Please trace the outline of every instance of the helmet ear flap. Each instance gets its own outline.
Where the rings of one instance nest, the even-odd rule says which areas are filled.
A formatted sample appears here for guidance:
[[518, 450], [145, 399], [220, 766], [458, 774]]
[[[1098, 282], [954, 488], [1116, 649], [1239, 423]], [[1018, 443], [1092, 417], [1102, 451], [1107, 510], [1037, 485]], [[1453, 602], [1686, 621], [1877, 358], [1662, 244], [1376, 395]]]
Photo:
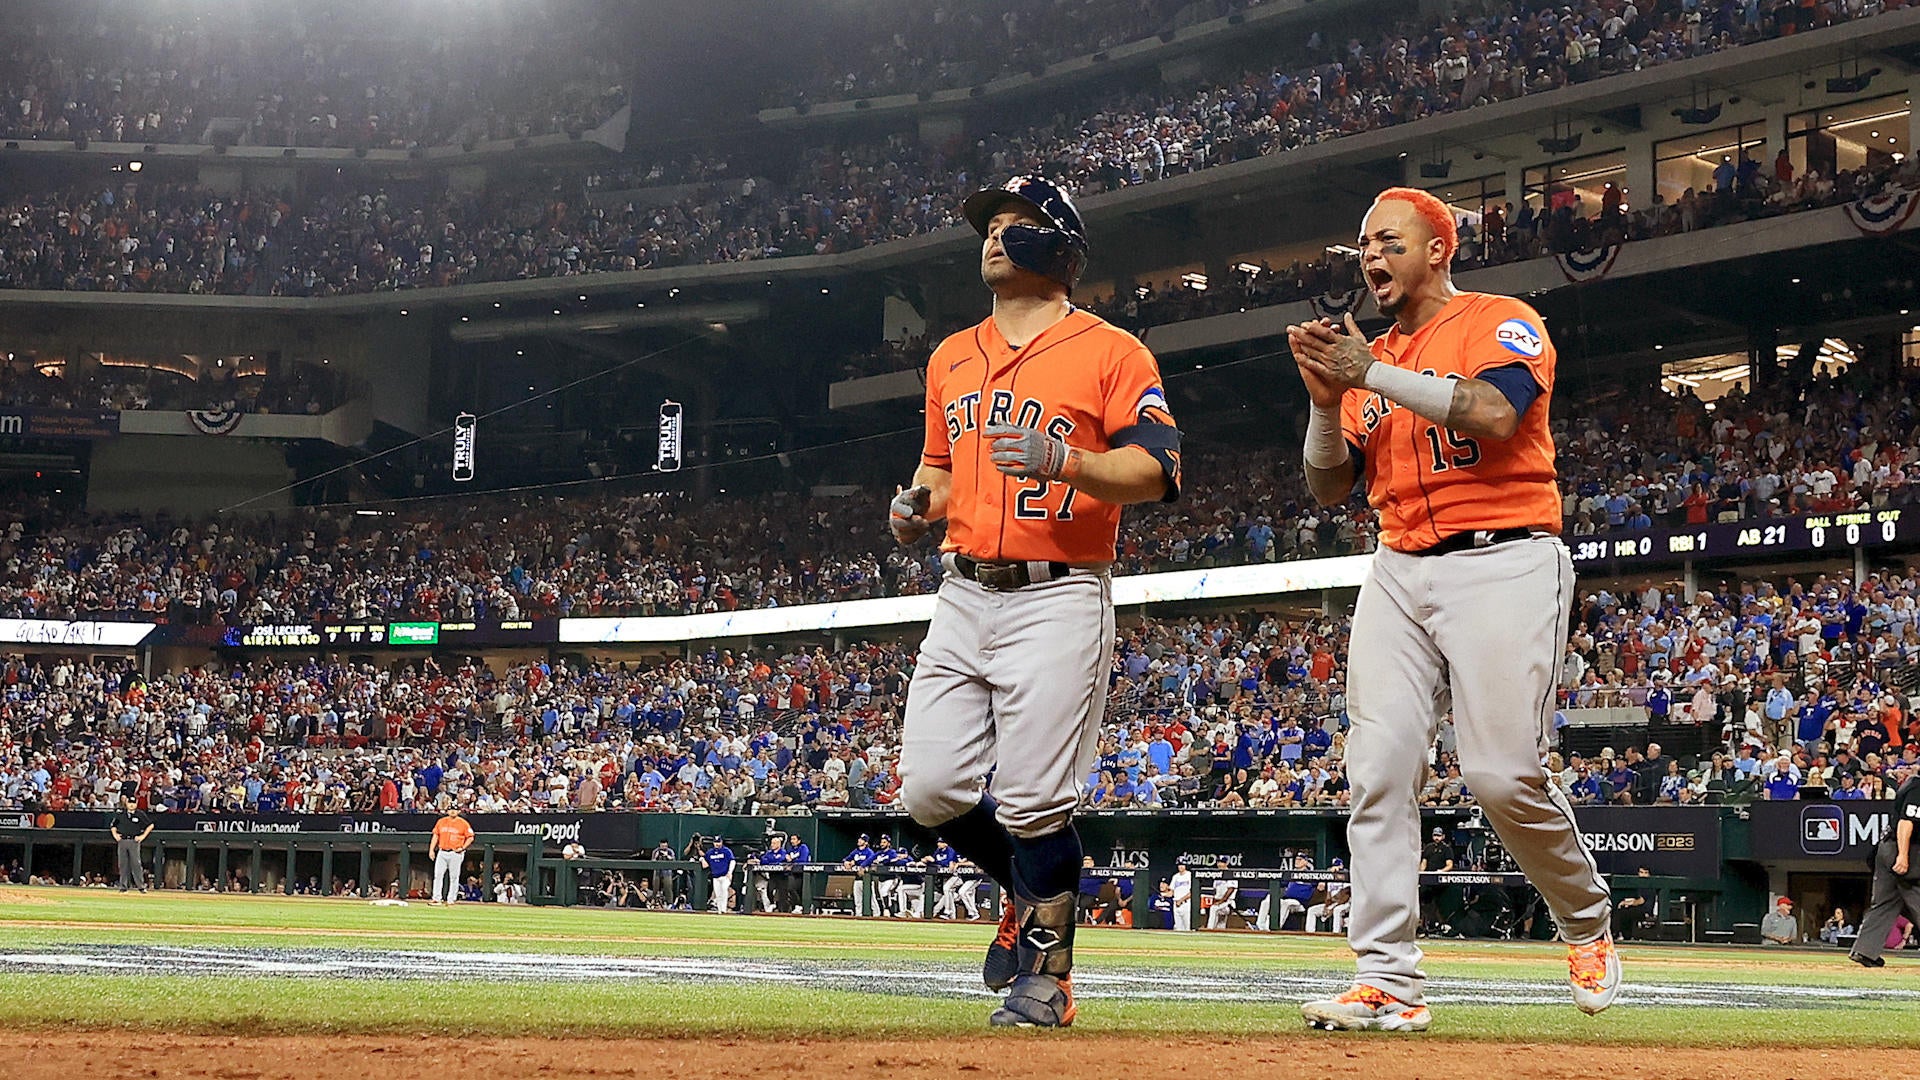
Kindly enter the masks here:
[[999, 236], [1001, 248], [1014, 265], [1057, 281], [1071, 290], [1087, 263], [1084, 245], [1063, 229], [1027, 224], [1012, 224], [1002, 229]]

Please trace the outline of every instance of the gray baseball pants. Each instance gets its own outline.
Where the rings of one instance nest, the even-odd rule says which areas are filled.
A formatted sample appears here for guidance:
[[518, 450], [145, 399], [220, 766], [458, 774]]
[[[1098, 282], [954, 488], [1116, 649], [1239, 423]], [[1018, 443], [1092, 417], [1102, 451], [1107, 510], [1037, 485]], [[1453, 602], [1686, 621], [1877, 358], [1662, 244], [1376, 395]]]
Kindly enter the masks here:
[[118, 886], [121, 891], [146, 888], [143, 865], [141, 860], [140, 843], [137, 839], [123, 838], [117, 842], [118, 874]]
[[1873, 959], [1881, 958], [1890, 932], [1903, 911], [1910, 917], [1920, 918], [1920, 880], [1898, 878], [1892, 871], [1894, 853], [1877, 849], [1873, 863], [1873, 875], [1869, 906], [1859, 925], [1858, 937], [1851, 950], [1853, 955]]
[[1034, 838], [1059, 830], [1070, 820], [1085, 776], [1092, 763], [1105, 706], [1115, 627], [1109, 575], [1101, 571], [1075, 570], [1063, 577], [1016, 590], [994, 591], [954, 574], [945, 578], [909, 689], [899, 765], [902, 801], [916, 822], [929, 827], [945, 823], [978, 805], [991, 769], [998, 821], [1015, 837]]
[[1356, 604], [1349, 653], [1347, 769], [1353, 797], [1348, 829], [1352, 876], [1352, 905], [1347, 934], [1358, 965], [1357, 980], [1413, 1005], [1423, 1001], [1422, 952], [1415, 941], [1419, 915], [1420, 790], [1440, 719], [1451, 704], [1464, 780], [1503, 844], [1540, 892], [1568, 943], [1592, 942], [1608, 930], [1610, 894], [1579, 837], [1570, 804], [1548, 781], [1543, 762], [1551, 741], [1555, 681], [1566, 635], [1575, 578], [1566, 548], [1555, 536], [1537, 536], [1443, 555], [1417, 556], [1382, 548], [1377, 552]]

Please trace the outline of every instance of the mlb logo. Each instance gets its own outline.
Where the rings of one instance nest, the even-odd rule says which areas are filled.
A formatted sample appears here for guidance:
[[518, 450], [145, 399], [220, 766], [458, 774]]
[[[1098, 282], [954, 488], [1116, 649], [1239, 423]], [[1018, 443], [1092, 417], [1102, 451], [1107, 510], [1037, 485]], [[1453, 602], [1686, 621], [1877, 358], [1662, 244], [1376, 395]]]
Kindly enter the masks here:
[[1842, 854], [1845, 849], [1844, 813], [1840, 807], [1832, 805], [1811, 805], [1803, 808], [1801, 817], [1802, 829], [1801, 844], [1804, 852], [1809, 855], [1825, 856]]

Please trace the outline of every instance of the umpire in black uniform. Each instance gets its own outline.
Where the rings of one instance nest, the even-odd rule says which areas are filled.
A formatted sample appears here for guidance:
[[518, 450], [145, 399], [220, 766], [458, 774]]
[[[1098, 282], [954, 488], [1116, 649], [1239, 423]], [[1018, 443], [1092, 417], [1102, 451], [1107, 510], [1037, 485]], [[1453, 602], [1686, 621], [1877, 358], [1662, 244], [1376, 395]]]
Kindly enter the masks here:
[[1849, 958], [1867, 967], [1884, 967], [1882, 955], [1889, 932], [1903, 909], [1909, 918], [1920, 924], [1920, 867], [1916, 867], [1915, 832], [1920, 829], [1920, 768], [1904, 762], [1893, 772], [1899, 783], [1894, 799], [1891, 833], [1876, 848], [1871, 898]]
[[119, 891], [124, 892], [135, 886], [143, 893], [148, 891], [139, 848], [155, 828], [150, 816], [138, 810], [134, 798], [122, 798], [122, 810], [110, 821], [110, 830], [118, 848]]

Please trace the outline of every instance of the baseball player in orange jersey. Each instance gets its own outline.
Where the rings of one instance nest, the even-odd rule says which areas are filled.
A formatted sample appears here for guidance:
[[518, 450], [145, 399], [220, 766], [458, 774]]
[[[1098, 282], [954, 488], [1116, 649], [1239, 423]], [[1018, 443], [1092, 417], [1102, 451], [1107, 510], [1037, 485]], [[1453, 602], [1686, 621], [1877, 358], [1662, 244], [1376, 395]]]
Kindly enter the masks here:
[[909, 689], [899, 766], [902, 801], [913, 817], [996, 880], [1011, 899], [982, 970], [988, 986], [1009, 991], [991, 1024], [1066, 1027], [1075, 1017], [1070, 978], [1081, 843], [1070, 821], [1102, 720], [1115, 627], [1109, 577], [1122, 505], [1178, 497], [1180, 436], [1168, 412], [1155, 360], [1137, 339], [1067, 301], [1088, 251], [1082, 221], [1066, 194], [1046, 180], [1022, 177], [970, 197], [964, 214], [983, 238], [981, 275], [995, 296], [991, 317], [942, 341], [927, 368], [926, 433], [920, 466], [890, 507], [890, 529], [907, 544], [945, 518], [945, 577]]
[[1556, 356], [1538, 313], [1514, 298], [1455, 291], [1448, 274], [1458, 235], [1448, 208], [1426, 192], [1396, 187], [1380, 194], [1361, 227], [1361, 269], [1378, 308], [1396, 324], [1369, 345], [1350, 314], [1341, 328], [1324, 320], [1288, 327], [1290, 345], [1313, 404], [1303, 456], [1310, 489], [1324, 506], [1343, 502], [1360, 474], [1381, 520], [1380, 544], [1357, 600], [1350, 638], [1347, 764], [1353, 799], [1347, 834], [1353, 863], [1349, 939], [1359, 965], [1352, 990], [1302, 1007], [1310, 1025], [1332, 1029], [1424, 1030], [1430, 1022], [1415, 936], [1418, 916], [1419, 815], [1417, 797], [1439, 721], [1451, 705], [1466, 784], [1504, 844], [1544, 897], [1569, 948], [1569, 977], [1576, 1006], [1591, 1015], [1611, 1004], [1622, 977], [1609, 932], [1610, 894], [1581, 841], [1569, 802], [1548, 781], [1543, 762], [1551, 737], [1556, 666], [1565, 641], [1574, 577], [1564, 543], [1548, 412]]

